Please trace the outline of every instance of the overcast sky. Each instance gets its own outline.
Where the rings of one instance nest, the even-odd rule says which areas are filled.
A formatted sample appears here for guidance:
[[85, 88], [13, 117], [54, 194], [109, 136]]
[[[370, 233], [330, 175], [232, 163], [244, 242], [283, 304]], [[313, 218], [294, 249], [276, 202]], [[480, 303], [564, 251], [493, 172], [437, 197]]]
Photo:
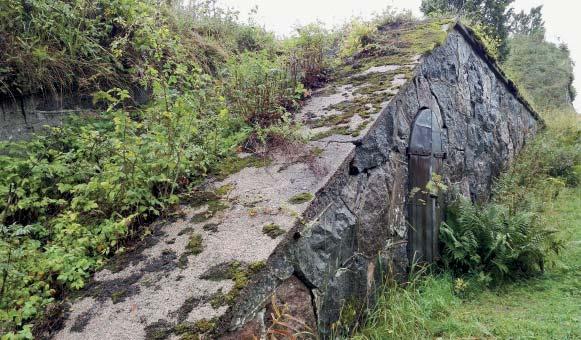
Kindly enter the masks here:
[[[342, 24], [351, 17], [356, 16], [367, 18], [389, 6], [402, 9], [410, 9], [417, 15], [421, 15], [419, 8], [421, 0], [219, 0], [222, 4], [239, 10], [243, 19], [253, 6], [258, 6], [258, 22], [281, 36], [290, 34], [295, 26], [321, 21], [330, 27]], [[544, 14], [547, 30], [547, 38], [551, 41], [565, 41], [571, 50], [572, 58], [578, 65], [575, 69], [575, 86], [580, 94], [575, 103], [576, 110], [581, 113], [581, 1], [577, 0], [515, 0], [514, 7], [518, 10], [524, 9], [528, 11], [532, 6], [544, 5]]]

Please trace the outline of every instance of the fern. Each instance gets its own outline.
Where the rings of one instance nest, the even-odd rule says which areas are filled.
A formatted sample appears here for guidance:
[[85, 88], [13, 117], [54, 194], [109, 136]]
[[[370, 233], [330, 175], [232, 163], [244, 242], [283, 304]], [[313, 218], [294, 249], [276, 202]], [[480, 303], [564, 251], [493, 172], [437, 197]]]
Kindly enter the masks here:
[[508, 208], [500, 204], [490, 204], [483, 206], [478, 206], [465, 199], [461, 199], [450, 206], [448, 221], [442, 224], [440, 231], [440, 240], [443, 245], [442, 260], [445, 266], [460, 275], [476, 275], [483, 272], [491, 274], [494, 281], [499, 281], [521, 275], [529, 276], [535, 273], [544, 271], [544, 265], [548, 256], [558, 253], [562, 246], [557, 239], [554, 231], [547, 228], [539, 222], [536, 214], [529, 212], [510, 212]]

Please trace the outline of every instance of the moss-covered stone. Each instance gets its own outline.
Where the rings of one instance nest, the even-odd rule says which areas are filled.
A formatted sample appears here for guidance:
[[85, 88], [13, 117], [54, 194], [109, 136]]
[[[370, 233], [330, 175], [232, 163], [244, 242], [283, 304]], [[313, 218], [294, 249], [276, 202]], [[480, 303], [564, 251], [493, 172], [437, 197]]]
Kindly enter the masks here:
[[289, 199], [289, 203], [294, 204], [301, 204], [310, 201], [314, 198], [314, 194], [308, 192], [305, 192], [295, 195]]
[[286, 233], [286, 231], [282, 229], [279, 225], [272, 223], [265, 225], [262, 230], [262, 232], [273, 239], [274, 239]]

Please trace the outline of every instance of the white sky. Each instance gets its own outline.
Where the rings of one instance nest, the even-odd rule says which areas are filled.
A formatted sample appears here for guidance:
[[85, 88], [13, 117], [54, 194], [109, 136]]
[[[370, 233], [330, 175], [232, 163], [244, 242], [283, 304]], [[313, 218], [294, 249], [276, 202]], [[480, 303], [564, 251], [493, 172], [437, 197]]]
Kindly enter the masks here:
[[[320, 21], [331, 27], [345, 23], [351, 16], [360, 16], [368, 19], [374, 12], [380, 12], [388, 6], [396, 8], [412, 10], [415, 15], [421, 15], [419, 8], [421, 0], [269, 0], [218, 0], [221, 4], [239, 10], [243, 20], [252, 7], [258, 5], [258, 22], [281, 36], [290, 34], [295, 26]], [[532, 6], [544, 5], [543, 12], [546, 23], [547, 37], [551, 42], [563, 41], [567, 43], [571, 51], [572, 58], [578, 64], [575, 68], [575, 86], [579, 94], [574, 106], [581, 114], [581, 1], [577, 0], [516, 0], [514, 6], [519, 12], [522, 8], [527, 12]]]

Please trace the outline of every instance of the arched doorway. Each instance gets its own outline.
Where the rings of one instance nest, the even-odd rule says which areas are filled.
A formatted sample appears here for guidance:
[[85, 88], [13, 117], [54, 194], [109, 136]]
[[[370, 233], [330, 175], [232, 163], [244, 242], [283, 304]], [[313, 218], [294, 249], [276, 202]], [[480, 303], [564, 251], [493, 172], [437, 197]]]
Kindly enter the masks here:
[[422, 109], [417, 115], [412, 126], [410, 141], [408, 151], [408, 174], [409, 178], [408, 215], [409, 230], [408, 235], [408, 247], [410, 259], [430, 263], [439, 258], [438, 243], [439, 226], [442, 220], [442, 198], [438, 192], [427, 188], [434, 186], [427, 184], [433, 179], [435, 174], [441, 174], [443, 160], [445, 155], [442, 143], [442, 127], [438, 115], [428, 109]]

